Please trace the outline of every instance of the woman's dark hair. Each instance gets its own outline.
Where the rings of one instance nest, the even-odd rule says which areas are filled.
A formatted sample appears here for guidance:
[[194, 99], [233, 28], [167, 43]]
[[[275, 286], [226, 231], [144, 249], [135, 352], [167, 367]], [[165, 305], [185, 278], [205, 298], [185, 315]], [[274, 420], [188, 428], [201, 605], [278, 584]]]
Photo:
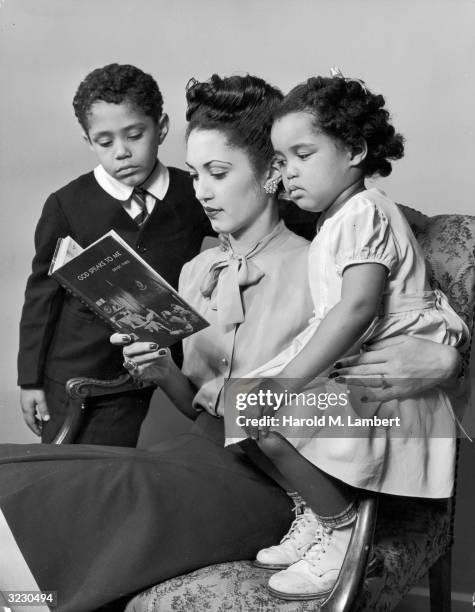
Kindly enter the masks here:
[[361, 81], [339, 77], [324, 77], [318, 76], [309, 79], [291, 90], [286, 96], [274, 115], [276, 120], [288, 114], [296, 112], [308, 112], [315, 117], [315, 126], [327, 135], [335, 138], [352, 150], [360, 146], [363, 138], [366, 142], [368, 151], [362, 165], [365, 176], [375, 175], [388, 176], [392, 170], [391, 160], [400, 159], [404, 154], [404, 140], [401, 134], [396, 133], [394, 128], [390, 123], [390, 116], [388, 110], [384, 108], [385, 102], [383, 96], [371, 93]]
[[137, 67], [130, 65], [122, 65], [115, 63], [94, 70], [80, 83], [73, 100], [73, 105], [76, 117], [84, 130], [88, 133], [88, 124], [87, 117], [93, 104], [98, 101], [103, 101], [109, 103], [119, 104], [125, 101], [133, 105], [157, 123], [163, 111], [163, 98], [156, 82], [151, 75], [145, 73]]
[[260, 78], [251, 75], [223, 77], [213, 74], [209, 80], [201, 82], [192, 79], [188, 85], [186, 93], [187, 105], [186, 119], [189, 123], [186, 134], [187, 138], [194, 129], [211, 130], [218, 130], [224, 134], [230, 146], [245, 149], [257, 174], [265, 170], [274, 155], [270, 135], [274, 112], [284, 96], [280, 90], [270, 85]]

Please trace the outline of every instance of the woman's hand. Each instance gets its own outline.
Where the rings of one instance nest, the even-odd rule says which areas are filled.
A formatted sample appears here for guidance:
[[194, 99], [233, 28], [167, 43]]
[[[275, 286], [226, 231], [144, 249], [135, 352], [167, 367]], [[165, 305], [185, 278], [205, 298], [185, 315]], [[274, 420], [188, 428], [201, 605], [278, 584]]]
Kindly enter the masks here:
[[169, 374], [172, 362], [171, 355], [169, 349], [159, 348], [156, 343], [140, 342], [135, 342], [131, 343], [130, 337], [124, 334], [114, 333], [110, 339], [111, 343], [119, 346], [123, 346], [124, 366], [129, 372], [132, 377], [142, 382], [151, 382], [159, 385]]
[[460, 369], [461, 359], [457, 350], [453, 347], [409, 336], [403, 335], [365, 346], [361, 354], [340, 359], [335, 366], [331, 375], [338, 382], [346, 382], [352, 385], [364, 387], [363, 398], [368, 401], [388, 401], [412, 396], [439, 385], [448, 387], [455, 381]]
[[141, 382], [149, 382], [159, 385], [175, 406], [188, 418], [195, 419], [198, 414], [191, 404], [196, 393], [196, 388], [173, 362], [169, 349], [159, 348], [156, 343], [140, 342], [131, 342], [131, 337], [123, 334], [113, 334], [110, 340], [114, 345], [123, 346], [124, 366], [134, 378]]

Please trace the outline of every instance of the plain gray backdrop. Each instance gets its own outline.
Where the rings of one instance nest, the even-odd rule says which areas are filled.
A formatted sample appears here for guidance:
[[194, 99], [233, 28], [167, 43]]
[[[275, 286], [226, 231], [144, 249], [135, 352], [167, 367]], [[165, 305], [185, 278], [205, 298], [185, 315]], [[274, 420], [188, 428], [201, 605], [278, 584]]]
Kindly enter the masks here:
[[[371, 89], [384, 94], [396, 126], [407, 138], [406, 157], [395, 164], [392, 176], [377, 183], [395, 199], [431, 214], [453, 212], [474, 214], [475, 172], [474, 156], [475, 52], [475, 0], [467, 0], [0, 0], [0, 172], [2, 205], [0, 211], [0, 270], [2, 287], [0, 373], [0, 442], [26, 442], [36, 440], [21, 422], [16, 384], [16, 359], [19, 319], [25, 283], [33, 254], [33, 232], [47, 194], [96, 165], [94, 157], [82, 139], [71, 105], [76, 86], [91, 69], [113, 62], [132, 63], [153, 75], [159, 83], [171, 121], [171, 131], [159, 154], [165, 163], [184, 167], [184, 87], [191, 76], [204, 80], [214, 72], [224, 75], [250, 73], [262, 76], [285, 91], [312, 74], [328, 74], [330, 67], [339, 66], [345, 75], [364, 79]], [[471, 471], [463, 465], [474, 464], [474, 446], [464, 442], [458, 520], [460, 533], [456, 551], [455, 590], [470, 593], [475, 590], [475, 544], [469, 485]], [[154, 412], [147, 420], [142, 445], [180, 430], [186, 425], [168, 406], [158, 415], [158, 400]], [[472, 413], [468, 419], [470, 431], [475, 420]]]

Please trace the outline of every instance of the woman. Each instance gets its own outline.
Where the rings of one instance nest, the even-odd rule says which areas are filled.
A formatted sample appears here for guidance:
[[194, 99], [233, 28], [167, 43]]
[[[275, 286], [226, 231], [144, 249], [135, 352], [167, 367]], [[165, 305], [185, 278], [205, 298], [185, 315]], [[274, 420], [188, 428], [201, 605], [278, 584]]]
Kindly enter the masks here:
[[[196, 191], [216, 231], [228, 233], [232, 251], [225, 252], [218, 248], [205, 251], [184, 267], [179, 285], [183, 296], [212, 323], [210, 327], [185, 341], [183, 373], [166, 357], [148, 352], [148, 345], [126, 346], [125, 357], [139, 367], [138, 373], [155, 379], [183, 413], [196, 420], [191, 432], [159, 445], [149, 451], [96, 447], [2, 446], [0, 452], [0, 540], [9, 546], [0, 549], [0, 589], [39, 587], [58, 591], [58, 611], [90, 610], [169, 578], [212, 563], [253, 557], [258, 549], [273, 543], [287, 528], [291, 518], [291, 502], [287, 495], [248, 460], [240, 448], [224, 449], [220, 405], [222, 384], [228, 376], [238, 377], [280, 351], [305, 325], [311, 313], [311, 302], [306, 287], [307, 242], [293, 234], [280, 222], [275, 197], [264, 190], [267, 182], [275, 177], [269, 136], [273, 109], [279, 103], [282, 93], [255, 77], [214, 78], [209, 83], [195, 84], [188, 92], [188, 120], [187, 163], [195, 181]], [[417, 344], [417, 351], [402, 350], [406, 367], [417, 370], [417, 378], [451, 377], [459, 365], [455, 349], [409, 339]], [[375, 370], [402, 379], [407, 372], [397, 366], [397, 352], [390, 363], [384, 360]], [[2, 584], [8, 567], [11, 577]]]

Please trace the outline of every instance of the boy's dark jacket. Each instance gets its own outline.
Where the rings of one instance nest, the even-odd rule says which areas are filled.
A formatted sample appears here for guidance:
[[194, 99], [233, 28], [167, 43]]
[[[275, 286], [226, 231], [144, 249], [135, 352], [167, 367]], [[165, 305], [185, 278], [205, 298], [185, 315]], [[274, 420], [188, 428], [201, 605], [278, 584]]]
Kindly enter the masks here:
[[35, 233], [36, 252], [27, 284], [20, 326], [20, 346], [18, 360], [18, 382], [20, 386], [42, 388], [44, 375], [61, 383], [74, 376], [91, 376], [105, 379], [114, 377], [124, 372], [122, 365], [122, 349], [109, 344], [111, 329], [76, 298], [66, 293], [53, 278], [46, 276], [58, 238], [69, 235], [84, 248], [112, 229], [136, 249], [138, 253], [176, 289], [181, 267], [199, 252], [203, 237], [213, 234], [209, 221], [195, 197], [191, 181], [187, 173], [175, 168], [169, 168], [170, 184], [165, 198], [156, 204], [146, 224], [140, 229], [119, 202], [101, 188], [91, 172], [80, 177], [51, 195], [47, 199]]

